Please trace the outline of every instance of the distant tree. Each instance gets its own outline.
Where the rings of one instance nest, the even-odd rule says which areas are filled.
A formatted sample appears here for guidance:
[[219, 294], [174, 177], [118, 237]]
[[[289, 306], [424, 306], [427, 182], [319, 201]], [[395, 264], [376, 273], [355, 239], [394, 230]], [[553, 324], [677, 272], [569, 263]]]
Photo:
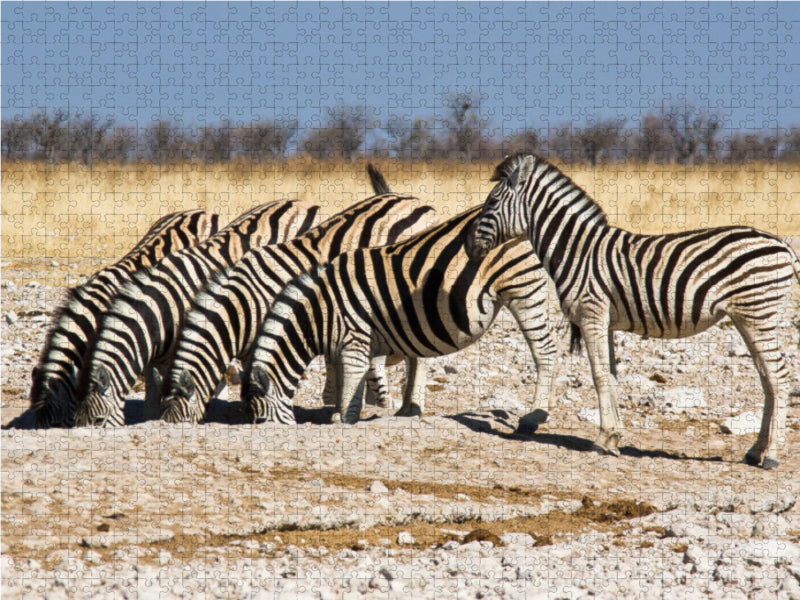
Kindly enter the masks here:
[[62, 143], [62, 157], [69, 161], [79, 161], [86, 165], [91, 167], [95, 159], [100, 157], [105, 139], [113, 124], [113, 120], [109, 118], [102, 122], [95, 116], [82, 117], [78, 113], [69, 123], [69, 136]]
[[696, 109], [690, 105], [681, 107], [674, 107], [666, 112], [663, 116], [663, 120], [673, 144], [673, 157], [680, 164], [698, 163], [704, 160], [714, 161], [717, 147], [716, 136], [720, 128], [721, 123], [718, 117]]
[[190, 156], [188, 139], [181, 130], [165, 119], [149, 125], [146, 129], [144, 135], [145, 157], [157, 163], [164, 164], [188, 159]]
[[110, 162], [123, 163], [130, 159], [134, 154], [137, 146], [137, 139], [135, 131], [132, 126], [117, 126], [112, 129], [103, 139], [97, 151], [97, 158]]
[[30, 150], [32, 142], [33, 129], [31, 122], [20, 117], [2, 120], [2, 151], [3, 155], [6, 160], [17, 160], [25, 157]]
[[301, 147], [304, 152], [316, 159], [332, 159], [336, 158], [348, 161], [352, 161], [366, 138], [367, 118], [363, 109], [359, 107], [340, 106], [328, 110], [328, 119], [325, 125], [319, 128], [312, 129], [302, 142]]
[[387, 124], [386, 130], [390, 139], [389, 148], [399, 159], [423, 160], [435, 158], [440, 150], [440, 145], [433, 135], [433, 120], [416, 118], [410, 123], [405, 119], [394, 117]]
[[32, 139], [37, 148], [39, 156], [52, 163], [56, 162], [68, 133], [68, 115], [65, 110], [58, 109], [48, 113], [45, 109], [33, 116], [31, 121]]
[[198, 138], [195, 143], [195, 149], [194, 154], [204, 162], [211, 163], [225, 162], [230, 160], [232, 147], [232, 137], [230, 127], [227, 122], [223, 122], [222, 124], [216, 127], [210, 126], [201, 127]]
[[728, 163], [739, 164], [757, 161], [773, 161], [777, 159], [780, 142], [778, 136], [761, 133], [734, 133], [728, 140], [728, 151], [726, 159]]
[[487, 123], [480, 118], [479, 110], [481, 101], [480, 96], [472, 92], [460, 92], [447, 95], [444, 103], [449, 109], [449, 116], [444, 121], [445, 128], [448, 133], [446, 147], [450, 158], [455, 158], [470, 161], [480, 158], [487, 146], [487, 141], [483, 139]]
[[551, 158], [556, 158], [567, 163], [578, 163], [582, 158], [582, 153], [576, 137], [572, 133], [572, 127], [570, 123], [562, 123], [551, 128], [548, 133], [545, 144], [545, 155]]
[[620, 147], [622, 142], [621, 131], [625, 120], [615, 119], [605, 119], [577, 130], [573, 137], [581, 149], [584, 157], [592, 166], [596, 166], [599, 160], [608, 159], [611, 152], [615, 147]]
[[672, 160], [673, 141], [669, 134], [663, 117], [650, 114], [646, 114], [642, 120], [639, 132], [634, 141], [634, 157], [643, 162], [653, 161], [659, 163], [665, 163]]
[[541, 143], [540, 136], [538, 132], [532, 129], [525, 129], [517, 133], [511, 135], [502, 142], [502, 155], [510, 155], [520, 153], [529, 153], [537, 151]]
[[779, 155], [779, 159], [785, 162], [800, 162], [800, 126], [791, 126], [789, 130], [782, 138]]
[[296, 120], [286, 123], [279, 121], [260, 121], [247, 126], [237, 128], [234, 135], [235, 145], [242, 154], [254, 162], [266, 159], [276, 159], [285, 157], [289, 143], [296, 134], [298, 128]]

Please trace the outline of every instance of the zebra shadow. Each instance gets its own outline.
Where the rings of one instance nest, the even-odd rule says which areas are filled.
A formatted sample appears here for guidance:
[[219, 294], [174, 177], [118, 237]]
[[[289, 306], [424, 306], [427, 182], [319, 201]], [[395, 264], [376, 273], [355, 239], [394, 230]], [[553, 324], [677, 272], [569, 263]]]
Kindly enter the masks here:
[[[244, 404], [240, 401], [229, 401], [216, 398], [210, 403], [207, 410], [205, 422], [210, 423], [218, 423], [235, 425], [252, 424], [251, 419], [247, 412]], [[324, 406], [309, 408], [294, 405], [294, 412], [296, 424], [306, 424], [329, 425], [334, 412], [334, 406]], [[376, 414], [360, 420], [367, 421], [379, 418]]]
[[35, 429], [34, 414], [32, 408], [28, 408], [25, 412], [9, 421], [8, 423], [3, 425], [0, 428], [4, 430], [9, 429]]
[[[484, 433], [507, 439], [534, 443], [587, 453], [596, 451], [593, 441], [578, 436], [553, 433], [544, 433], [538, 432], [532, 435], [522, 435], [515, 433], [510, 433], [497, 428], [495, 423], [510, 429], [516, 429], [517, 417], [500, 408], [483, 413], [467, 412], [447, 417], [478, 433]], [[632, 446], [619, 447], [620, 455], [635, 458], [657, 458], [684, 461], [717, 462], [739, 462], [737, 461], [724, 461], [721, 456], [690, 456], [682, 452], [676, 453], [659, 450], [642, 450]]]

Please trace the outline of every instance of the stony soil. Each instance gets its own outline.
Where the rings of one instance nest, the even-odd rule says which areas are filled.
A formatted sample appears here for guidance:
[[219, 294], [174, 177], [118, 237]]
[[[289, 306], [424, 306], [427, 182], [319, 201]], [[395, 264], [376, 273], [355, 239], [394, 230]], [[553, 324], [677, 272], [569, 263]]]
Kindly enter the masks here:
[[[480, 342], [464, 352], [429, 362], [427, 417], [395, 418], [388, 409], [365, 408], [365, 419], [356, 426], [328, 425], [329, 409], [321, 408], [322, 368], [316, 361], [297, 395], [297, 427], [241, 424], [238, 388], [214, 406], [212, 423], [180, 427], [141, 421], [142, 392], [128, 401], [128, 426], [115, 430], [30, 430], [27, 410], [30, 374], [65, 283], [74, 283], [97, 266], [79, 260], [65, 264], [4, 262], [2, 276], [2, 594], [4, 598], [474, 598], [800, 598], [800, 457], [797, 450], [800, 439], [800, 293], [795, 293], [779, 333], [793, 376], [786, 443], [780, 468], [767, 472], [739, 462], [753, 441], [761, 410], [761, 391], [756, 372], [736, 331], [726, 325], [686, 340], [648, 340], [616, 333], [622, 416], [627, 428], [618, 459], [592, 453], [597, 405], [585, 355], [567, 356], [567, 329], [554, 305], [550, 315], [561, 353], [555, 391], [557, 406], [547, 424], [533, 437], [514, 436], [513, 428], [531, 400], [536, 374], [524, 343], [507, 312]], [[398, 395], [403, 369], [391, 368], [390, 376]]]

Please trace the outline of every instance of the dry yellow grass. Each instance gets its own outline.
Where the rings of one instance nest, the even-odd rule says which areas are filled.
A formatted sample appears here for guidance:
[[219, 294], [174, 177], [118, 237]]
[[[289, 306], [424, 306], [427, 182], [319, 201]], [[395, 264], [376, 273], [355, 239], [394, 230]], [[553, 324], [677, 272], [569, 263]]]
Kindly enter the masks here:
[[[157, 217], [171, 211], [200, 207], [215, 211], [231, 219], [255, 204], [286, 197], [318, 202], [328, 215], [371, 194], [363, 161], [352, 164], [316, 162], [305, 158], [280, 163], [254, 166], [243, 163], [216, 165], [187, 164], [171, 165], [95, 165], [94, 169], [73, 165], [49, 165], [41, 163], [5, 163], [2, 167], [2, 258], [99, 258], [109, 262], [129, 250]], [[562, 169], [605, 208], [613, 224], [641, 233], [660, 233], [718, 225], [747, 224], [783, 236], [800, 234], [800, 168], [795, 166], [760, 164], [733, 167], [721, 165], [694, 167], [624, 164], [598, 167], [566, 166]], [[491, 186], [488, 179], [494, 167], [492, 163], [465, 165], [445, 163], [412, 164], [393, 161], [377, 161], [395, 191], [416, 194], [437, 208], [444, 219], [483, 201]]]

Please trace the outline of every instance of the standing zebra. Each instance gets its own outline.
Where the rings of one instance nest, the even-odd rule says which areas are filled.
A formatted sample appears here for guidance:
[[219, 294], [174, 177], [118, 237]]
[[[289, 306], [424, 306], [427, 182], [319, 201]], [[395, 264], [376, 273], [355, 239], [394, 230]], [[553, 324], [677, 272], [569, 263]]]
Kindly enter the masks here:
[[[163, 419], [172, 422], [201, 420], [227, 365], [235, 358], [245, 359], [273, 300], [291, 280], [301, 273], [309, 271], [345, 251], [368, 246], [378, 246], [397, 241], [426, 229], [435, 223], [435, 210], [416, 199], [387, 193], [367, 199], [348, 208], [302, 236], [284, 243], [266, 246], [251, 250], [220, 280], [211, 284], [196, 297], [181, 329], [165, 382]], [[378, 386], [378, 404], [387, 392], [383, 379], [372, 383]], [[329, 368], [326, 393], [332, 394], [334, 369]], [[375, 188], [376, 177], [383, 179], [370, 165], [370, 173]]]
[[263, 204], [243, 214], [205, 242], [167, 257], [151, 269], [136, 274], [117, 296], [100, 324], [95, 346], [88, 351], [87, 366], [81, 373], [78, 388], [79, 404], [75, 419], [77, 425], [122, 425], [125, 396], [143, 372], [146, 380], [145, 417], [157, 419], [159, 412], [160, 373], [186, 310], [199, 288], [214, 275], [239, 260], [251, 247], [290, 239], [315, 224], [320, 208], [294, 199]]
[[747, 227], [723, 227], [666, 235], [637, 235], [609, 225], [601, 208], [558, 169], [536, 156], [511, 156], [498, 166], [491, 180], [499, 181], [488, 197], [474, 232], [467, 241], [467, 252], [477, 260], [505, 241], [526, 234], [555, 284], [562, 309], [570, 321], [579, 326], [585, 340], [599, 399], [601, 421], [597, 449], [617, 456], [622, 425], [618, 416], [611, 331], [621, 329], [652, 337], [681, 338], [701, 332], [728, 316], [741, 334], [755, 362], [766, 398], [758, 440], [744, 457], [747, 464], [776, 468], [785, 435], [787, 366], [779, 350], [775, 331], [794, 276], [800, 280], [800, 262], [790, 247], [772, 235]]
[[219, 215], [196, 209], [167, 215], [158, 220], [132, 250], [116, 263], [97, 272], [84, 284], [69, 290], [67, 297], [56, 312], [37, 366], [33, 370], [30, 398], [36, 427], [72, 426], [76, 407], [75, 391], [84, 354], [95, 338], [97, 325], [117, 292], [137, 271], [151, 267], [168, 255], [201, 242], [219, 230]]
[[[245, 401], [256, 421], [294, 422], [291, 400], [303, 371], [315, 356], [323, 355], [339, 366], [336, 402], [340, 412], [334, 418], [351, 424], [359, 419], [363, 385], [369, 358], [384, 355], [418, 358], [440, 356], [468, 347], [488, 329], [501, 307], [506, 305], [519, 323], [538, 370], [533, 414], [547, 413], [550, 407], [556, 348], [549, 334], [547, 314], [547, 277], [526, 239], [513, 241], [492, 252], [481, 261], [468, 261], [463, 241], [481, 209], [476, 207], [404, 242], [380, 248], [362, 249], [340, 255], [315, 275], [301, 275], [276, 299], [255, 343], [243, 385]], [[399, 415], [421, 414], [424, 410], [425, 370], [412, 361]]]

